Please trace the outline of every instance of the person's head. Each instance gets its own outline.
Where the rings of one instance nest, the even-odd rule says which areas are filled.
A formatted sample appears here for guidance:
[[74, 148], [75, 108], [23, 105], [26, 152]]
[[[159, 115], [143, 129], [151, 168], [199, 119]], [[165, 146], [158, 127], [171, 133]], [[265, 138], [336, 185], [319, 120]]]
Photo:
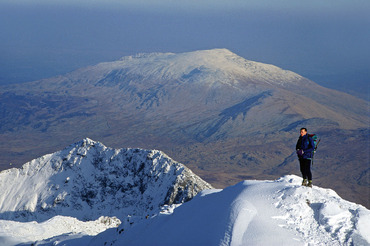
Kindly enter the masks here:
[[300, 131], [300, 136], [303, 136], [307, 134], [307, 129], [305, 128], [301, 128]]

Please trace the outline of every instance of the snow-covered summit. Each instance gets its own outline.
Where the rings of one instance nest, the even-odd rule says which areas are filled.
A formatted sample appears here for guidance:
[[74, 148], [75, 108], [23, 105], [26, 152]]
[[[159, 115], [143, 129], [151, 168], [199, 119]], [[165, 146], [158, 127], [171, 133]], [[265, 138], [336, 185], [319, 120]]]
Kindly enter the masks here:
[[95, 220], [102, 216], [115, 216], [121, 219], [125, 218], [129, 215], [136, 216], [146, 216], [159, 211], [161, 206], [182, 203], [189, 200], [202, 190], [212, 188], [209, 184], [202, 180], [183, 165], [174, 161], [162, 152], [155, 150], [131, 149], [115, 149], [104, 146], [102, 143], [86, 138], [58, 152], [44, 156], [26, 163], [19, 169], [14, 168], [0, 172], [0, 219], [7, 219], [21, 221], [28, 221], [32, 220], [43, 221], [57, 215], [70, 216], [83, 221], [90, 220]]
[[202, 50], [177, 54], [173, 53], [146, 53], [123, 57], [118, 61], [100, 63], [96, 66], [80, 69], [68, 75], [69, 79], [85, 77], [88, 80], [99, 77], [105, 84], [110, 78], [122, 76], [120, 82], [125, 81], [128, 79], [137, 83], [142, 81], [149, 82], [163, 83], [163, 81], [172, 81], [196, 83], [211, 85], [227, 84], [228, 85], [236, 86], [240, 83], [251, 82], [255, 82], [281, 85], [303, 79], [300, 75], [290, 71], [284, 70], [273, 65], [266, 64], [247, 60], [226, 49], [214, 49], [210, 50]]
[[317, 187], [310, 188], [301, 186], [301, 178], [294, 175], [288, 175], [274, 181], [270, 180], [261, 181], [253, 180], [247, 180], [221, 190], [211, 189], [203, 190], [189, 202], [169, 207], [163, 207], [163, 210], [140, 219], [128, 215], [119, 226], [115, 218], [101, 217], [95, 221], [83, 222], [71, 217], [67, 217], [58, 215], [42, 223], [32, 222], [21, 222], [0, 220], [0, 244], [11, 245], [64, 245], [68, 246], [117, 245], [145, 246], [168, 245], [186, 246], [193, 245], [241, 246], [248, 245], [316, 245], [314, 246], [370, 245], [370, 238], [368, 232], [370, 225], [370, 211], [363, 206], [343, 200], [333, 190]]
[[[176, 208], [172, 214], [158, 216], [120, 234], [115, 230], [107, 230], [89, 242], [93, 245], [138, 245], [142, 246], [157, 245], [215, 245], [224, 246], [261, 245], [370, 245], [370, 237], [368, 231], [370, 224], [370, 211], [360, 205], [343, 200], [333, 190], [316, 187], [310, 188], [301, 186], [301, 178], [294, 175], [288, 175], [274, 181], [244, 181], [223, 190], [205, 190], [191, 201]], [[120, 225], [118, 231], [123, 229], [125, 225]]]

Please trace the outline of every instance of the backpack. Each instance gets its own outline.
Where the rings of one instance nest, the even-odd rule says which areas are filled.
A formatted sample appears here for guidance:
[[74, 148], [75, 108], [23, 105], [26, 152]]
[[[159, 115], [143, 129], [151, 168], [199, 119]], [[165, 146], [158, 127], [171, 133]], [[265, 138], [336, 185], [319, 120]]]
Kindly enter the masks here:
[[318, 145], [319, 144], [321, 139], [320, 140], [316, 134], [308, 134], [308, 136], [310, 139], [311, 137], [314, 143], [314, 151], [312, 153], [312, 164], [313, 166], [313, 161], [314, 153], [316, 152]]
[[320, 141], [321, 140], [317, 138], [319, 137], [315, 134], [308, 134], [308, 136], [310, 139], [311, 137], [314, 143], [314, 147], [313, 145], [314, 149], [315, 152]]

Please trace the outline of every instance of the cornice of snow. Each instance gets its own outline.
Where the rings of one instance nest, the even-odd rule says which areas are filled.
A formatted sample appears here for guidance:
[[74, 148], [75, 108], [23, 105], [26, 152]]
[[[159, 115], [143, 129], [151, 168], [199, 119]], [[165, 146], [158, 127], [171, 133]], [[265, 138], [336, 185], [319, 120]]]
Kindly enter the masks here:
[[202, 192], [189, 203], [179, 206], [170, 215], [158, 216], [133, 228], [121, 224], [118, 230], [127, 229], [123, 235], [113, 231], [104, 231], [91, 245], [101, 245], [105, 243], [111, 245], [171, 245], [176, 241], [178, 246], [193, 245], [311, 245], [369, 245], [370, 241], [368, 231], [370, 211], [360, 205], [343, 200], [333, 190], [317, 187], [310, 188], [301, 186], [301, 178], [294, 175], [287, 175], [275, 181], [247, 180], [221, 190], [214, 190]]

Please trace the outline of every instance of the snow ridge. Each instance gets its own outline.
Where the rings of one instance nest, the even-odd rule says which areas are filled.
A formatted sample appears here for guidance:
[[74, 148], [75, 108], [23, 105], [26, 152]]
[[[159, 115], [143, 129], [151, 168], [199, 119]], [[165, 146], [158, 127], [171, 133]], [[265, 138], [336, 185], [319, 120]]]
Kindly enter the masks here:
[[162, 152], [155, 150], [131, 149], [113, 149], [87, 138], [77, 143], [73, 144], [61, 151], [41, 157], [23, 165], [21, 169], [9, 169], [0, 173], [0, 218], [21, 221], [44, 221], [57, 215], [70, 216], [83, 221], [95, 220], [102, 216], [115, 216], [122, 220], [128, 216], [143, 216], [158, 213], [163, 205], [179, 204], [189, 200], [202, 190], [212, 188], [209, 184], [202, 180], [183, 165], [174, 161]]
[[[370, 221], [370, 211], [360, 205], [346, 201], [339, 197], [334, 190], [317, 187], [313, 189], [307, 189], [299, 186], [299, 180], [293, 175], [278, 180], [278, 182], [285, 182], [294, 183], [294, 186], [285, 188], [276, 193], [275, 199], [279, 201], [275, 203], [276, 207], [286, 215], [278, 219], [282, 219], [287, 222], [287, 227], [292, 230], [296, 230], [306, 241], [316, 245], [319, 243], [322, 245], [370, 245], [370, 237], [367, 232]], [[318, 238], [320, 238], [320, 242], [318, 242]]]
[[[363, 206], [343, 200], [333, 190], [316, 187], [310, 188], [301, 186], [301, 178], [294, 175], [288, 175], [274, 181], [247, 180], [221, 190], [207, 189], [200, 191], [190, 202], [162, 206], [160, 211], [143, 216], [128, 215], [124, 218], [101, 217], [93, 221], [82, 221], [66, 216], [56, 216], [44, 222], [23, 222], [0, 220], [0, 244], [9, 245], [66, 245], [70, 246], [117, 245], [145, 246], [160, 245], [175, 245], [179, 246], [196, 245], [238, 246], [247, 245], [329, 245], [333, 246], [352, 245], [370, 245], [368, 230], [370, 223], [370, 211]], [[153, 166], [159, 165], [165, 168], [162, 172], [153, 167], [147, 169], [160, 174], [155, 176], [162, 185], [172, 182], [161, 182], [167, 174], [187, 169], [182, 166], [165, 165], [165, 155], [158, 155], [159, 152], [134, 149], [115, 150], [93, 141], [86, 139], [61, 151], [44, 157], [46, 164], [39, 160], [35, 160], [36, 165], [24, 165], [22, 174], [18, 173], [18, 179], [23, 175], [34, 177], [36, 171], [45, 174], [52, 160], [69, 154], [74, 157], [67, 160], [94, 157], [91, 150], [96, 149], [107, 157], [118, 158], [118, 156], [140, 160], [144, 157], [157, 161]], [[57, 170], [72, 168], [81, 167], [86, 164], [70, 161], [68, 165], [56, 165]], [[140, 169], [141, 164], [136, 161], [124, 166], [127, 168]], [[139, 199], [143, 199], [148, 204], [154, 204], [151, 200], [139, 195]], [[107, 212], [94, 205], [96, 213]], [[69, 175], [68, 183], [72, 183], [76, 176]], [[158, 186], [153, 192], [158, 195], [162, 189]], [[111, 172], [104, 172], [104, 176], [115, 175]], [[69, 198], [67, 193], [60, 205]], [[185, 200], [186, 196], [175, 195], [180, 198]], [[139, 155], [127, 155], [132, 151]], [[183, 187], [180, 181], [176, 189]], [[114, 208], [123, 213], [128, 211]], [[99, 160], [97, 165], [105, 165]], [[1, 178], [6, 177], [2, 171]], [[94, 203], [93, 196], [90, 203]], [[80, 209], [78, 213], [85, 213]], [[11, 170], [7, 174], [15, 172]], [[36, 205], [36, 211], [40, 213]], [[135, 193], [133, 188], [131, 194]], [[86, 176], [91, 176], [92, 172]]]
[[[244, 181], [223, 190], [207, 190], [202, 192], [191, 201], [176, 208], [172, 214], [157, 216], [119, 234], [113, 230], [108, 230], [100, 234], [89, 243], [93, 245], [127, 245], [136, 246], [155, 245], [171, 245], [175, 242], [177, 246], [194, 245], [208, 245], [231, 246], [254, 245], [329, 245], [333, 246], [348, 245], [370, 245], [370, 239], [368, 231], [370, 224], [370, 211], [362, 206], [343, 200], [332, 190], [318, 187], [308, 188], [300, 185], [302, 179], [294, 175], [288, 175], [274, 181], [258, 181], [254, 180]], [[124, 229], [123, 224], [117, 230]]]

